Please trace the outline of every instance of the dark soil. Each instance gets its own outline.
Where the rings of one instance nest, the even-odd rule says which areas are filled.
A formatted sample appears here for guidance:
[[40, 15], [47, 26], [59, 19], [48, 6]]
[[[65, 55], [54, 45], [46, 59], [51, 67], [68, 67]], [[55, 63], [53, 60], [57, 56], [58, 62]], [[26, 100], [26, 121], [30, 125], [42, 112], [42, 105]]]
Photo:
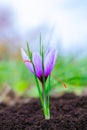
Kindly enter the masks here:
[[83, 96], [79, 97], [80, 96], [76, 96], [73, 94], [64, 94], [64, 95], [58, 98], [51, 98], [51, 119], [49, 120], [45, 120], [43, 115], [43, 111], [42, 111], [40, 103], [38, 99], [34, 99], [29, 102], [30, 103], [22, 104], [17, 104], [14, 106], [7, 106], [4, 104], [0, 104], [0, 130], [87, 130], [87, 96]]

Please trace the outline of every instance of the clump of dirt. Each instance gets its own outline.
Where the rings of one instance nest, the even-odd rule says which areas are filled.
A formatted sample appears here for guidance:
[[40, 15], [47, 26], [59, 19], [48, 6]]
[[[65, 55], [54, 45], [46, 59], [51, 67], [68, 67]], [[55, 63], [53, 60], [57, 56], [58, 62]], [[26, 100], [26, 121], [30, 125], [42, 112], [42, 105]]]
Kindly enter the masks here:
[[64, 94], [63, 96], [56, 98], [52, 98], [50, 99], [51, 115], [51, 119], [49, 120], [45, 120], [44, 117], [42, 109], [40, 104], [39, 99], [32, 99], [30, 102], [22, 104], [21, 103], [17, 104], [14, 106], [8, 106], [4, 104], [0, 104], [0, 130], [87, 130], [87, 96], [77, 96], [73, 94]]

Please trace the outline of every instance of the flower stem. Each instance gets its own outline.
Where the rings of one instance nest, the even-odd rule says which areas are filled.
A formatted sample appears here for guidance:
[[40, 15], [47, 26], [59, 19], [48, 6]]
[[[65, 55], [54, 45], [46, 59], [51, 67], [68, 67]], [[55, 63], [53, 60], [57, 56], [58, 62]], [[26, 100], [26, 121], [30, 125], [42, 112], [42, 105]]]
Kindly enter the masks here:
[[45, 119], [48, 119], [46, 120], [50, 119], [50, 112], [49, 105], [49, 101], [48, 98], [49, 100], [48, 96], [46, 97], [45, 95], [44, 97], [44, 109]]
[[46, 88], [45, 81], [44, 68], [44, 50], [42, 45], [42, 50], [41, 54], [42, 58], [42, 75], [43, 75], [42, 79], [43, 77], [42, 82], [42, 93], [44, 105], [43, 112], [44, 110], [44, 115], [46, 120], [50, 119], [50, 114], [49, 101], [48, 95], [46, 94], [45, 89]]
[[43, 96], [44, 108], [43, 110], [44, 112], [45, 119], [48, 120], [50, 119], [50, 114], [49, 101], [49, 95], [48, 95], [45, 93], [43, 85], [42, 84], [43, 92]]

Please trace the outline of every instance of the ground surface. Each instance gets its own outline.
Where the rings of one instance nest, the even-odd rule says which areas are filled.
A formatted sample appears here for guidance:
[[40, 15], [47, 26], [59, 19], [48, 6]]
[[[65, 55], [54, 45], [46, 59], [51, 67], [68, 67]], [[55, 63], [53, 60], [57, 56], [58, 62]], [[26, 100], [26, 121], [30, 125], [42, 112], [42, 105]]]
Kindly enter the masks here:
[[43, 112], [42, 111], [39, 100], [37, 98], [36, 100], [34, 99], [28, 103], [24, 104], [18, 104], [14, 106], [10, 107], [9, 107], [4, 104], [0, 104], [0, 130], [87, 130], [87, 96], [78, 97], [73, 94], [66, 94], [61, 97], [57, 98], [51, 98], [51, 119], [49, 120], [44, 120]]

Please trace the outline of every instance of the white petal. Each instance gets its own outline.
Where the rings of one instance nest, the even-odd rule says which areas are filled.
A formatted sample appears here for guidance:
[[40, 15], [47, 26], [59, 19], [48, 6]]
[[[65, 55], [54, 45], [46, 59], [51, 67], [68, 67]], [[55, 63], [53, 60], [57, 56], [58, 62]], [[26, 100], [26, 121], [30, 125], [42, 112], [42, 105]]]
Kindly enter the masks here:
[[30, 61], [29, 57], [27, 55], [23, 49], [24, 48], [21, 48], [21, 52], [23, 60], [28, 69], [33, 73], [34, 73], [33, 67], [31, 62], [27, 62]]
[[45, 75], [46, 77], [50, 74], [55, 64], [57, 56], [57, 51], [56, 51], [52, 49], [47, 55], [45, 58], [45, 65], [44, 63]]

